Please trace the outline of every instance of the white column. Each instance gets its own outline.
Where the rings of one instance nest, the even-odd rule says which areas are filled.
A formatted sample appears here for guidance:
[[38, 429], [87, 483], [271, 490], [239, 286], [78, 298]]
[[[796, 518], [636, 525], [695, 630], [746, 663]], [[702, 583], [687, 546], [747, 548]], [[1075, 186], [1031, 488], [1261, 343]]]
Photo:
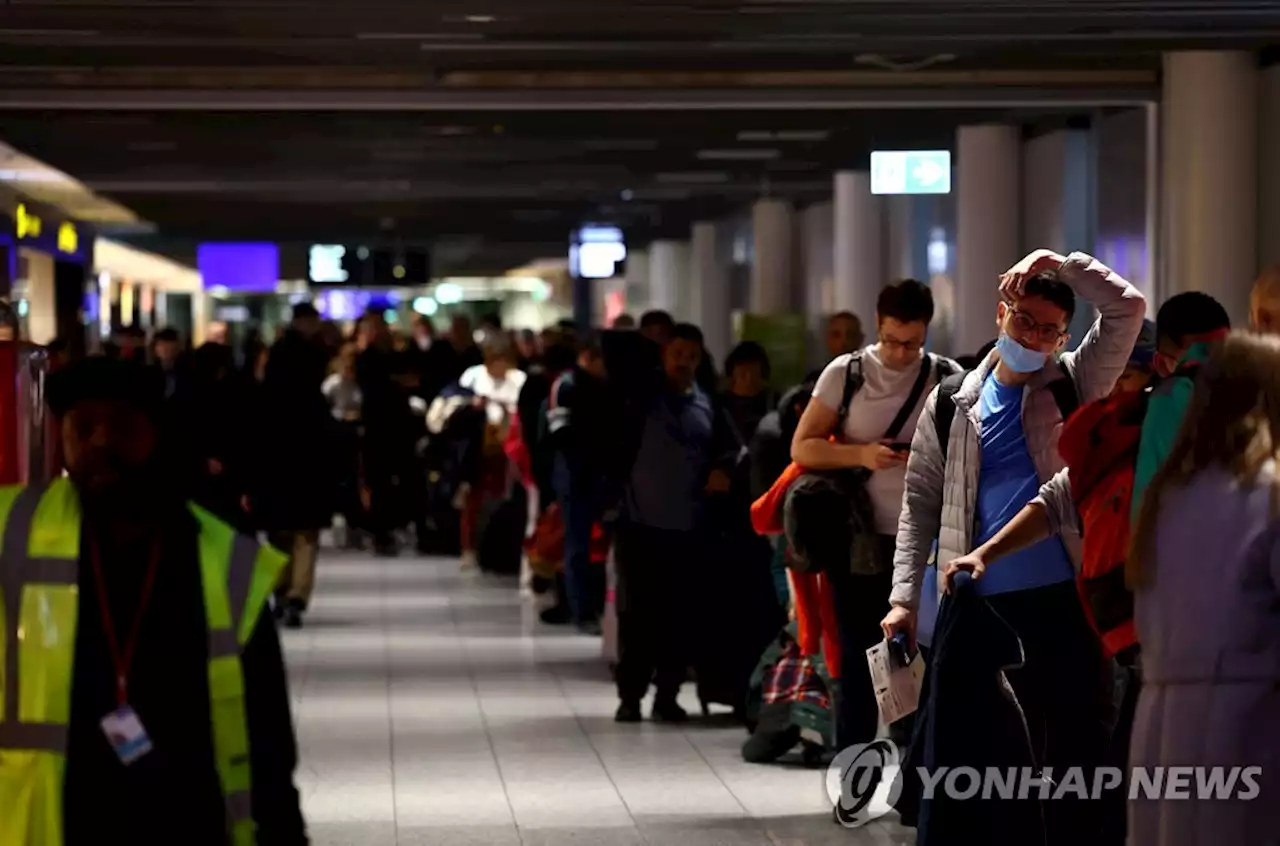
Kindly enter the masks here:
[[57, 320], [55, 294], [55, 273], [53, 257], [45, 253], [26, 249], [27, 269], [26, 287], [28, 340], [38, 344], [46, 344], [55, 339], [57, 335]]
[[720, 226], [713, 222], [697, 222], [692, 228], [690, 278], [694, 304], [693, 320], [702, 328], [706, 348], [720, 367], [723, 363], [732, 344], [728, 258]]
[[1259, 125], [1258, 222], [1259, 266], [1264, 268], [1280, 261], [1280, 157], [1275, 153], [1280, 150], [1280, 65], [1272, 65], [1261, 72], [1259, 96]]
[[995, 336], [999, 275], [1020, 259], [1020, 170], [1021, 142], [1019, 129], [1014, 126], [985, 125], [961, 127], [957, 134], [956, 192], [957, 196], [957, 257], [953, 354], [970, 356]]
[[1195, 289], [1211, 294], [1224, 305], [1234, 325], [1244, 327], [1247, 322], [1249, 293], [1258, 268], [1257, 219], [1258, 175], [1258, 76], [1254, 54], [1246, 52], [1183, 52], [1165, 54], [1163, 78], [1163, 221], [1162, 294], [1166, 296]]
[[628, 251], [625, 276], [625, 298], [627, 311], [638, 319], [642, 311], [648, 310], [650, 298], [650, 252], [646, 249], [637, 249]]
[[834, 256], [834, 202], [812, 205], [803, 212], [804, 297], [803, 302], [810, 335], [806, 347], [810, 367], [818, 366], [825, 354], [824, 339], [826, 318], [835, 311]]
[[678, 320], [688, 319], [688, 314], [680, 314], [682, 292], [688, 290], [689, 257], [690, 253], [688, 241], [660, 240], [652, 244], [650, 250], [650, 283], [649, 308], [667, 311]]
[[866, 336], [873, 337], [876, 325], [875, 305], [879, 292], [886, 281], [883, 277], [883, 255], [884, 209], [880, 198], [871, 193], [870, 172], [838, 172], [835, 177], [835, 311], [851, 311], [860, 318]]
[[761, 199], [753, 208], [754, 252], [751, 280], [750, 311], [759, 314], [780, 314], [790, 312], [793, 308], [794, 259], [793, 254], [795, 235], [792, 209], [789, 203], [775, 199]]

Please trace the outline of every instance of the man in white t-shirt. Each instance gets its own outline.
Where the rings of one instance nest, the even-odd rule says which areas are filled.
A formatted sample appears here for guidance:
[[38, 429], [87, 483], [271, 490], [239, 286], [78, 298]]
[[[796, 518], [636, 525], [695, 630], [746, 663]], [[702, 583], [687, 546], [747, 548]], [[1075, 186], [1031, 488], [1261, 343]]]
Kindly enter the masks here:
[[[874, 740], [878, 726], [878, 711], [864, 652], [883, 638], [879, 623], [888, 609], [888, 594], [892, 584], [893, 549], [903, 497], [908, 449], [927, 396], [941, 379], [960, 369], [952, 360], [928, 355], [923, 350], [934, 311], [931, 290], [922, 283], [908, 278], [884, 287], [877, 300], [877, 342], [857, 352], [838, 356], [822, 371], [792, 442], [792, 459], [810, 471], [865, 468], [871, 472], [866, 485], [873, 509], [883, 571], [874, 575], [856, 575], [848, 570], [826, 573], [835, 595], [841, 654], [842, 691], [836, 741], [842, 747]], [[843, 423], [839, 416], [852, 366], [853, 373], [861, 371], [862, 384], [851, 399]], [[889, 432], [908, 402], [911, 406], [899, 431]], [[923, 391], [916, 388], [923, 367], [928, 369]]]

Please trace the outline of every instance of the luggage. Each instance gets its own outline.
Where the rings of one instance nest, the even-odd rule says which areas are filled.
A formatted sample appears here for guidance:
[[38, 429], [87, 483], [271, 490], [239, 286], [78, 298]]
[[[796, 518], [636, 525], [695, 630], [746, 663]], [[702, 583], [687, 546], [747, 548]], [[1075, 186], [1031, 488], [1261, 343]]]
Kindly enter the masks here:
[[806, 765], [817, 766], [835, 743], [834, 686], [820, 655], [807, 657], [802, 655], [797, 638], [797, 625], [793, 621], [779, 632], [764, 651], [751, 678], [745, 713], [751, 735], [742, 747], [743, 759], [750, 763], [773, 763], [787, 753], [799, 743], [803, 743], [803, 757]]
[[522, 485], [513, 485], [505, 498], [487, 498], [481, 508], [476, 530], [476, 551], [478, 568], [483, 572], [500, 575], [519, 575], [522, 565], [527, 516], [526, 491]]

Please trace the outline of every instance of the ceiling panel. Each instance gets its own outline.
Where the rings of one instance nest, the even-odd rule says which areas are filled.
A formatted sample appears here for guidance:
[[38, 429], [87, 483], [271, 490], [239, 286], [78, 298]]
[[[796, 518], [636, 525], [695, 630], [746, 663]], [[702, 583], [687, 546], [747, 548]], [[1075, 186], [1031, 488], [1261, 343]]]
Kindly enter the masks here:
[[0, 139], [75, 176], [155, 223], [165, 238], [252, 237], [291, 239], [358, 237], [468, 238], [491, 245], [563, 243], [569, 228], [586, 217], [614, 220], [640, 233], [676, 230], [690, 220], [739, 208], [763, 191], [806, 202], [825, 198], [832, 169], [864, 165], [872, 148], [947, 147], [961, 123], [992, 120], [1047, 127], [1088, 120], [1108, 104], [1137, 103], [1156, 89], [1161, 51], [1181, 47], [1260, 47], [1280, 40], [1280, 3], [1241, 0], [552, 0], [11, 0], [0, 6]]

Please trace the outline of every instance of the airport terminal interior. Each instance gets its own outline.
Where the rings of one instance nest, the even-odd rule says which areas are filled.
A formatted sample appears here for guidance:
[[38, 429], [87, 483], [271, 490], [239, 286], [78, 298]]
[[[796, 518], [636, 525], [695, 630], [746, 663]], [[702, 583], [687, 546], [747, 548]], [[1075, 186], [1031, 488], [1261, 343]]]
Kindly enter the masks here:
[[[74, 825], [89, 780], [120, 770], [110, 803], [203, 773], [214, 812], [167, 842], [337, 846], [789, 846], [984, 843], [981, 825], [899, 803], [895, 787], [851, 808], [841, 788], [841, 750], [883, 743], [904, 756], [954, 748], [921, 728], [930, 696], [958, 696], [915, 643], [925, 606], [961, 607], [935, 586], [949, 557], [965, 561], [1021, 508], [1051, 510], [1053, 533], [1088, 509], [1080, 491], [1060, 512], [1039, 485], [1061, 477], [1072, 410], [1114, 395], [1116, 381], [1195, 377], [1194, 344], [1219, 342], [1231, 328], [1265, 331], [1280, 281], [1280, 2], [1221, 0], [12, 0], [0, 4], [0, 482], [53, 498], [69, 484], [85, 498], [86, 539], [114, 514], [109, 497], [93, 498], [92, 467], [118, 485], [137, 467], [158, 506], [192, 500], [209, 633], [210, 724], [180, 729], [213, 764], [167, 757], [165, 697], [143, 683], [164, 636], [166, 577], [139, 552], [138, 701], [125, 696], [132, 652], [93, 543], [80, 544], [76, 508], [0, 494], [8, 531], [0, 561], [0, 785], [0, 846], [163, 842], [125, 813], [100, 818], [100, 841]], [[1047, 808], [1025, 846], [1123, 846], [1159, 846], [1206, 846], [1217, 829], [1229, 846], [1275, 844], [1275, 801], [1229, 830], [1200, 816]], [[851, 472], [869, 502], [854, 522], [878, 563], [824, 570], [801, 550], [787, 488], [805, 469]], [[997, 523], [986, 501], [988, 435], [975, 436], [1008, 372], [1025, 386], [1024, 491]], [[84, 458], [126, 436], [113, 422], [86, 448], [82, 417], [103, 402], [135, 403], [175, 461]], [[82, 627], [76, 655], [28, 657], [35, 612], [17, 599], [45, 576], [72, 586], [63, 622]], [[297, 766], [273, 783], [259, 758], [289, 747], [282, 723], [260, 737], [280, 644]], [[1117, 680], [1141, 676], [1073, 593], [1064, 608]], [[116, 729], [91, 763], [76, 725], [88, 708], [113, 709], [110, 658], [120, 680]], [[64, 702], [44, 714], [37, 694], [45, 663], [66, 672]], [[1064, 536], [1051, 553], [1068, 588], [1084, 557]], [[1054, 621], [990, 589], [990, 604], [1011, 620]], [[1273, 577], [1270, 622], [1250, 635], [1280, 656]], [[935, 432], [951, 372], [959, 415]], [[87, 653], [108, 687], [88, 705]], [[934, 513], [911, 520], [935, 469]], [[1133, 724], [1118, 680], [1112, 724]], [[37, 549], [44, 531], [69, 531], [70, 545]], [[32, 748], [60, 763], [19, 773]], [[80, 569], [40, 569], [70, 547]], [[1121, 766], [1143, 741], [1117, 732]], [[1203, 297], [1176, 314], [1161, 307], [1192, 291]], [[23, 519], [33, 521], [30, 551], [13, 540]], [[1209, 549], [1225, 549], [1251, 530], [1237, 526]], [[1253, 747], [1280, 756], [1274, 728]], [[1046, 368], [1075, 390], [1067, 408]]]

